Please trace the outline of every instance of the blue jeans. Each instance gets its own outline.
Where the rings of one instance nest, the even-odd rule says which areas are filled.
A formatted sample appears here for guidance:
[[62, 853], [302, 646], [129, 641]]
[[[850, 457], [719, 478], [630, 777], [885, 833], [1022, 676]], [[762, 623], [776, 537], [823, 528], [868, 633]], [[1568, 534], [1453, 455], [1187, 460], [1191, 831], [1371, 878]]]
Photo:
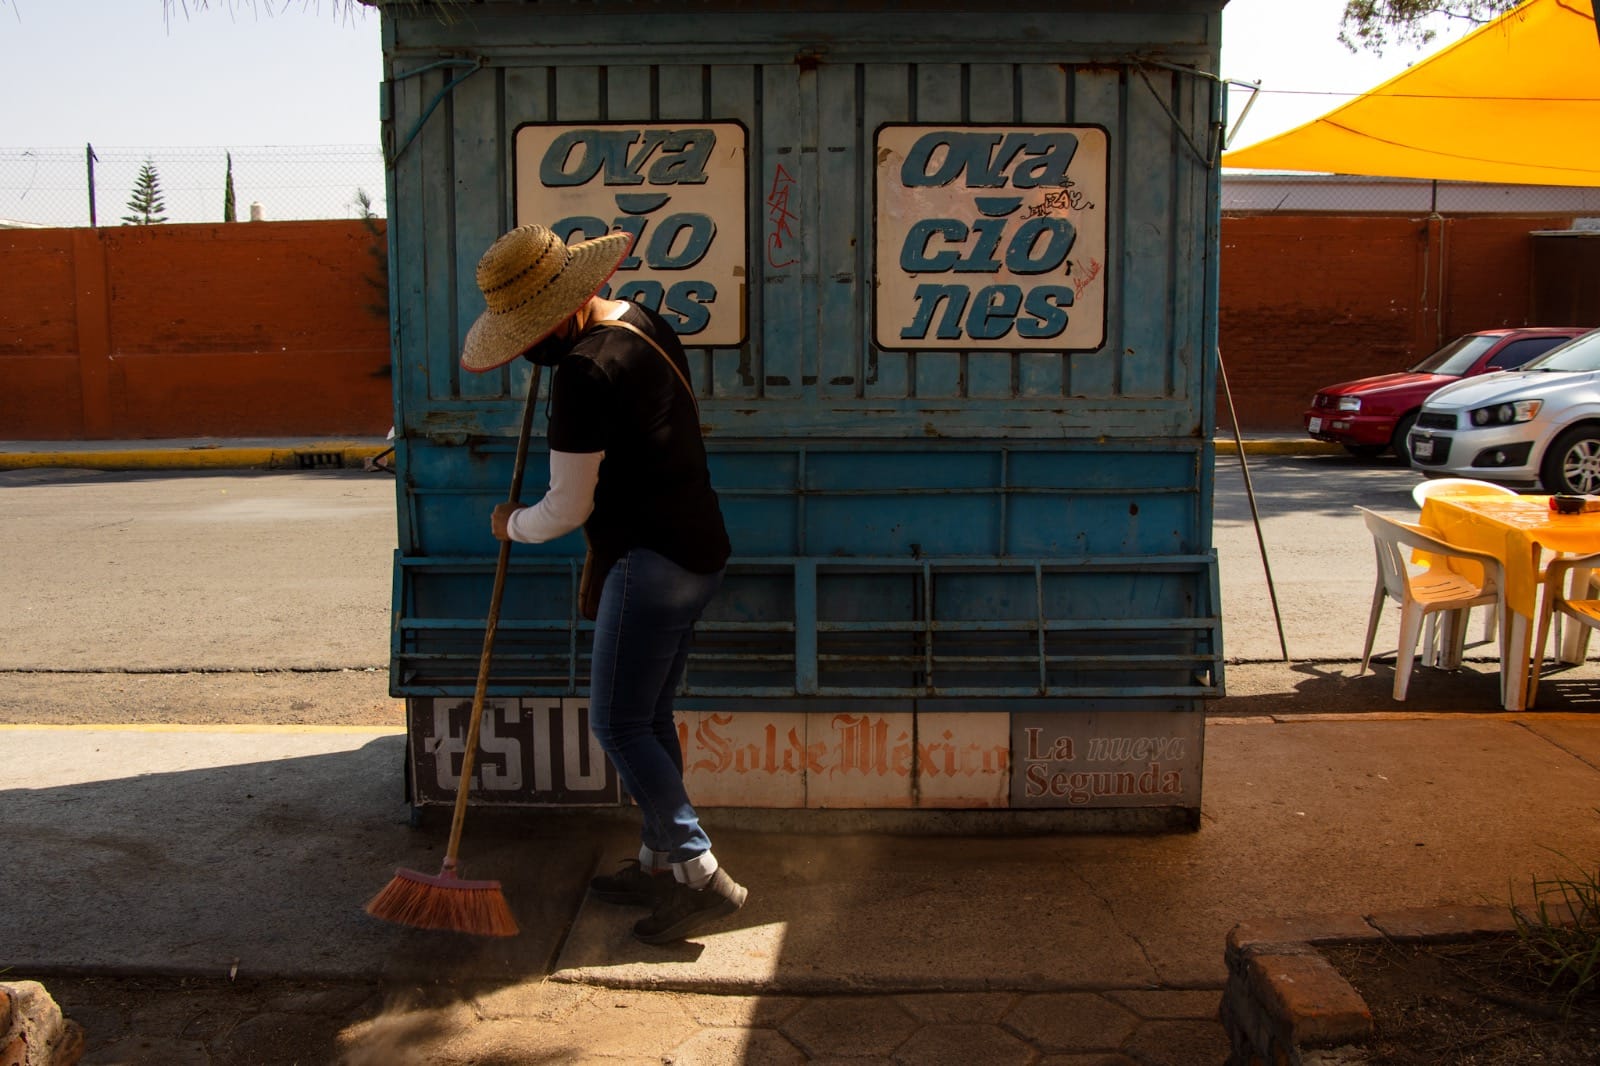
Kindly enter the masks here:
[[604, 584], [595, 626], [590, 681], [590, 728], [617, 770], [621, 783], [643, 812], [642, 841], [652, 851], [667, 853], [671, 862], [683, 862], [709, 850], [711, 845], [688, 798], [683, 780], [683, 758], [673, 714], [674, 693], [683, 675], [695, 623], [721, 584], [722, 574], [698, 575], [647, 549], [634, 548], [610, 569]]

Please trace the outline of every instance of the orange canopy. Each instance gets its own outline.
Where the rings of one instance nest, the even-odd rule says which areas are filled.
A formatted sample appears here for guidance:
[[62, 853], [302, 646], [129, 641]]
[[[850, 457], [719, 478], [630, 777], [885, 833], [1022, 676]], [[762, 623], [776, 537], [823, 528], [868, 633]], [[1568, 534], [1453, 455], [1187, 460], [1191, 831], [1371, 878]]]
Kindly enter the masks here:
[[1530, 0], [1351, 102], [1314, 121], [1254, 145], [1223, 154], [1223, 167], [1516, 184], [1600, 186], [1600, 39], [1595, 26], [1595, 0]]

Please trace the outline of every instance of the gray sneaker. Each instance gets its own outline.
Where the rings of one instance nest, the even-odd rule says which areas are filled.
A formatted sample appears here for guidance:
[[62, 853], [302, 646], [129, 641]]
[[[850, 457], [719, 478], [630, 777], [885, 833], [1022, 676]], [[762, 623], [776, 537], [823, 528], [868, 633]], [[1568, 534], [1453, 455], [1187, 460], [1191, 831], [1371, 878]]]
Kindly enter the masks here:
[[618, 872], [610, 875], [599, 875], [590, 880], [590, 890], [597, 899], [609, 903], [650, 907], [654, 908], [670, 893], [676, 882], [670, 869], [654, 873], [644, 870], [637, 858], [623, 861]]
[[741, 908], [747, 897], [747, 889], [732, 880], [720, 866], [704, 889], [696, 890], [674, 880], [671, 889], [649, 917], [642, 919], [634, 925], [634, 936], [641, 941], [650, 944], [665, 944], [685, 938], [705, 924], [734, 913]]

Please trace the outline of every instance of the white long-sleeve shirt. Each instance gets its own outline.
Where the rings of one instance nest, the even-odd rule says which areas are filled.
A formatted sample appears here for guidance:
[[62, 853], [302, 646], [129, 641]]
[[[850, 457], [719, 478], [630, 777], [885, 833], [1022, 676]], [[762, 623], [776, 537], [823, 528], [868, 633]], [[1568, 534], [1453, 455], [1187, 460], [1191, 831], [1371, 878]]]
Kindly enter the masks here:
[[513, 511], [507, 525], [508, 536], [514, 541], [525, 543], [541, 543], [558, 538], [580, 527], [592, 513], [599, 468], [605, 452], [574, 453], [551, 450], [550, 455], [551, 482], [548, 491], [537, 504]]

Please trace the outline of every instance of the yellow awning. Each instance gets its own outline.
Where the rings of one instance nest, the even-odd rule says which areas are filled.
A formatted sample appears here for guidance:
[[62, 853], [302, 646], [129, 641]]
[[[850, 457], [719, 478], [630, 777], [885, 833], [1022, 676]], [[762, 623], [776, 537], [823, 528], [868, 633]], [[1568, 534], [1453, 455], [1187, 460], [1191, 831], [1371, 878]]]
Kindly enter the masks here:
[[1530, 0], [1351, 102], [1314, 121], [1254, 145], [1223, 154], [1223, 167], [1516, 184], [1600, 186], [1600, 44], [1591, 0]]

